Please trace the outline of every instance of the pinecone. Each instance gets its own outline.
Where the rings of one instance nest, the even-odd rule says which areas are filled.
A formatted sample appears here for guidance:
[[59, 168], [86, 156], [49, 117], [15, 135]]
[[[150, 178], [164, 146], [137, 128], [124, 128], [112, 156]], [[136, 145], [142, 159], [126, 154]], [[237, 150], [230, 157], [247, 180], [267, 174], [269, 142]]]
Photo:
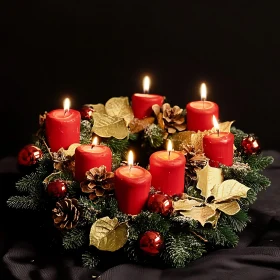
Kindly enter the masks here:
[[186, 172], [185, 183], [186, 181], [186, 186], [190, 186], [195, 184], [197, 180], [197, 177], [196, 170], [199, 170], [205, 167], [208, 161], [204, 153], [200, 152], [201, 151], [196, 152], [193, 146], [189, 145], [187, 145], [183, 147], [183, 152], [185, 153], [186, 161], [186, 166], [185, 168]]
[[63, 147], [56, 152], [51, 153], [53, 161], [53, 166], [55, 170], [64, 171], [64, 170], [72, 172], [74, 176], [75, 166], [75, 162], [74, 157], [67, 156], [65, 153]]
[[82, 182], [81, 183], [80, 185], [82, 192], [91, 194], [89, 196], [90, 199], [93, 199], [98, 196], [102, 196], [106, 193], [104, 192], [109, 192], [114, 189], [114, 173], [112, 172], [107, 172], [106, 170], [106, 166], [102, 165], [103, 166], [93, 168], [86, 172], [86, 180]]
[[62, 229], [70, 229], [75, 227], [76, 226], [80, 216], [81, 212], [80, 213], [80, 208], [78, 205], [78, 200], [74, 198], [70, 199], [66, 198], [57, 202], [56, 203], [56, 209], [55, 207], [52, 211], [53, 214], [52, 217], [54, 221], [54, 224], [57, 228]]

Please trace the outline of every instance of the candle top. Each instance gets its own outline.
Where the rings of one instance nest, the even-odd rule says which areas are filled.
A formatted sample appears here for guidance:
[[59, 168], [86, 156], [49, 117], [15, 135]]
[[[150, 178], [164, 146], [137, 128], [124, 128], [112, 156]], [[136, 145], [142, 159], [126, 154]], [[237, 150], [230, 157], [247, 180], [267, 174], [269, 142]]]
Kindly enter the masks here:
[[228, 132], [219, 132], [219, 136], [217, 132], [215, 132], [208, 135], [203, 136], [205, 137], [216, 138], [221, 138], [227, 136], [233, 135], [232, 133]]
[[131, 168], [128, 166], [124, 166], [119, 168], [118, 167], [117, 172], [120, 174], [125, 177], [133, 179], [133, 178], [144, 179], [147, 175], [148, 173], [150, 176], [150, 173], [145, 169], [139, 166], [132, 166]]
[[212, 109], [210, 108], [214, 107], [214, 103], [210, 101], [193, 101], [195, 102], [190, 102], [190, 106], [194, 108], [203, 110], [206, 109]]
[[160, 151], [156, 153], [156, 156], [161, 159], [166, 160], [174, 160], [180, 156], [180, 154], [176, 152], [171, 151], [170, 153], [170, 157], [169, 154], [169, 152], [167, 151]]
[[103, 150], [110, 149], [106, 146], [100, 145], [95, 145], [93, 146], [89, 144], [83, 144], [85, 145], [81, 145], [78, 147], [80, 151], [91, 153], [102, 153], [106, 152]]
[[160, 96], [160, 95], [155, 94], [141, 93], [134, 93], [134, 96], [141, 97], [149, 98], [152, 99], [152, 98]]
[[78, 111], [71, 109], [69, 109], [65, 114], [65, 110], [63, 109], [56, 109], [51, 111], [47, 114], [47, 116], [52, 118], [66, 120], [70, 118], [74, 115], [76, 116], [77, 114], [81, 115], [80, 114]]

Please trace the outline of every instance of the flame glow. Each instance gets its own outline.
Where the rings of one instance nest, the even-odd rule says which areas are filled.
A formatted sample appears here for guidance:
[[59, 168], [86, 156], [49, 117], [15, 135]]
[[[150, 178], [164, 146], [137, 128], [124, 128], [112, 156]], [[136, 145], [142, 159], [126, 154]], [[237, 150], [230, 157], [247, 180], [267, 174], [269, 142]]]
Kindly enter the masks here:
[[207, 92], [207, 88], [205, 83], [202, 83], [200, 88], [201, 100], [206, 100]]
[[150, 78], [147, 76], [145, 76], [143, 80], [143, 89], [144, 93], [148, 93], [150, 88]]
[[170, 152], [174, 149], [173, 148], [172, 141], [170, 140], [168, 140], [167, 147], [167, 151]]
[[64, 107], [64, 111], [65, 113], [69, 111], [70, 107], [70, 99], [68, 98], [67, 97], [64, 101], [63, 105]]
[[213, 114], [213, 124], [216, 130], [219, 130], [219, 124], [215, 116]]
[[134, 161], [133, 156], [133, 152], [130, 150], [128, 154], [128, 165], [131, 166], [133, 165], [133, 159]]
[[94, 146], [98, 145], [98, 138], [96, 137], [94, 137], [92, 141], [92, 146]]

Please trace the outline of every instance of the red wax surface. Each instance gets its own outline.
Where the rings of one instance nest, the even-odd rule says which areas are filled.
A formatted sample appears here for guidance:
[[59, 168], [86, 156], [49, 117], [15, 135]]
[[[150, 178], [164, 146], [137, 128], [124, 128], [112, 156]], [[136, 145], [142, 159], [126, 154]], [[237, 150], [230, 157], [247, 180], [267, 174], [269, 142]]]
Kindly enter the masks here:
[[111, 171], [112, 163], [112, 153], [109, 147], [100, 145], [93, 146], [89, 145], [82, 145], [78, 147], [77, 147], [75, 151], [75, 179], [80, 182], [84, 180], [85, 180], [85, 173], [91, 169], [92, 168], [96, 167], [100, 167], [101, 165], [105, 165], [107, 171]]
[[182, 193], [184, 191], [185, 173], [185, 167], [186, 161], [185, 157], [182, 153], [171, 151], [169, 159], [167, 151], [159, 151], [154, 153], [150, 157], [150, 172], [152, 175], [152, 186], [156, 189], [162, 191], [162, 192], [171, 196], [173, 195]]
[[[219, 119], [219, 108], [217, 104], [213, 102], [207, 101], [194, 101], [196, 102], [191, 102], [187, 104], [186, 108], [187, 112], [186, 117], [187, 115], [187, 126], [188, 130], [193, 131], [200, 131], [209, 130], [213, 128], [213, 116], [214, 114], [217, 120]], [[204, 102], [204, 106], [203, 108], [203, 104]]]
[[159, 95], [153, 94], [148, 94], [134, 93], [132, 97], [132, 108], [134, 115], [134, 117], [140, 119], [151, 116], [152, 112], [152, 106], [155, 104], [159, 104], [157, 105], [162, 106], [164, 99], [164, 97]]
[[75, 110], [71, 109], [64, 115], [64, 109], [57, 109], [47, 113], [46, 119], [46, 135], [48, 144], [52, 152], [57, 152], [61, 148], [67, 149], [71, 144], [80, 142], [80, 125], [81, 119], [80, 112]]
[[139, 166], [134, 166], [133, 165], [129, 173], [129, 166], [122, 166], [117, 169], [115, 173], [115, 193], [118, 204], [119, 209], [124, 213], [128, 214], [135, 215], [139, 214], [144, 207], [148, 198], [151, 185], [152, 176], [149, 171]]
[[223, 164], [229, 166], [233, 165], [233, 159], [234, 151], [233, 147], [234, 143], [234, 135], [231, 133], [224, 132], [220, 132], [219, 136], [219, 138], [217, 133], [215, 133], [208, 135], [204, 136], [203, 141], [203, 145], [205, 156], [210, 159], [209, 164], [213, 167], [219, 167], [219, 164]]

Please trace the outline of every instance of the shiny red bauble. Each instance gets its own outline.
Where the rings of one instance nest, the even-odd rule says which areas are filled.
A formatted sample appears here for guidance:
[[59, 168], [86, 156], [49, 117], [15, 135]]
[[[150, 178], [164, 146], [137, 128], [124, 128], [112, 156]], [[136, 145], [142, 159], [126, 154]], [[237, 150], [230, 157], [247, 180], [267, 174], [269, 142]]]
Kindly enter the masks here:
[[65, 181], [58, 179], [57, 179], [53, 181], [49, 182], [46, 189], [49, 196], [52, 196], [50, 197], [61, 199], [66, 197], [68, 189], [67, 187], [67, 183]]
[[145, 233], [141, 235], [139, 242], [139, 245], [140, 249], [146, 253], [151, 256], [155, 256], [160, 253], [161, 248], [162, 250], [163, 244], [163, 239], [159, 232], [153, 231], [146, 231]]
[[260, 153], [261, 149], [258, 139], [253, 135], [249, 135], [249, 136], [242, 139], [241, 143], [242, 149], [243, 147], [243, 152], [248, 155], [254, 155]]
[[32, 144], [29, 144], [22, 148], [19, 153], [18, 156], [17, 161], [18, 159], [18, 164], [22, 166], [30, 166], [34, 165], [43, 157], [43, 153], [41, 149]]
[[92, 119], [92, 115], [94, 111], [94, 110], [92, 106], [84, 105], [80, 111], [82, 121], [83, 120], [90, 120]]
[[167, 216], [172, 213], [173, 209], [173, 206], [171, 197], [165, 194], [161, 193], [156, 193], [150, 195], [147, 202], [147, 209], [151, 212], [162, 214], [163, 216]]

